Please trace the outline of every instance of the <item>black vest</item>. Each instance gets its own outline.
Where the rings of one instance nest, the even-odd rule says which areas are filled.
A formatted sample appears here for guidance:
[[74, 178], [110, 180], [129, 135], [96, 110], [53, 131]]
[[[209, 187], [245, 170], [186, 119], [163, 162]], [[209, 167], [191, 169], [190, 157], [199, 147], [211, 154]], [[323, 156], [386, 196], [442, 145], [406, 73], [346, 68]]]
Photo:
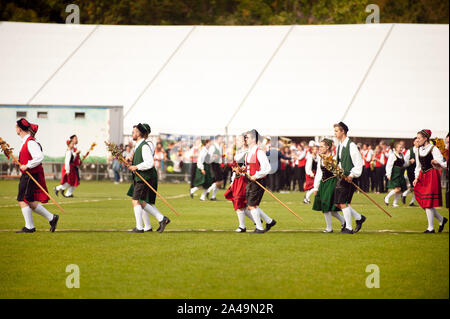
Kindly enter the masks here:
[[323, 182], [330, 178], [334, 176], [334, 174], [323, 166], [321, 164], [322, 175], [322, 179], [321, 179]]
[[405, 163], [404, 159], [402, 154], [401, 153], [401, 158], [398, 158], [397, 155], [393, 154], [396, 156], [396, 159], [394, 163], [394, 166], [401, 168], [403, 168], [403, 167]]
[[422, 157], [421, 155], [420, 157], [420, 151], [419, 154], [419, 160], [421, 164], [421, 170], [424, 172], [426, 172], [432, 168], [433, 168], [431, 162], [433, 159], [432, 151], [433, 147], [432, 147], [428, 153], [428, 154]]

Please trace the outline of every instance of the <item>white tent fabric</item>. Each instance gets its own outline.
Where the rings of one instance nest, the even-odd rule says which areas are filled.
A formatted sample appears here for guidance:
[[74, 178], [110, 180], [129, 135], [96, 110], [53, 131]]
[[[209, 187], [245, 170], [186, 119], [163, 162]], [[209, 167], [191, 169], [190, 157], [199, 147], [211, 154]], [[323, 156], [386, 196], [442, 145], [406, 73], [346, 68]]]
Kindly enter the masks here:
[[342, 120], [348, 124], [351, 136], [408, 138], [421, 128], [430, 128], [437, 137], [448, 133], [449, 100], [448, 25], [420, 25], [398, 24], [294, 26], [117, 26], [67, 25], [0, 22], [0, 104], [79, 105], [124, 105], [124, 133], [128, 132], [135, 123], [145, 121], [151, 125], [153, 133], [170, 133], [192, 135], [236, 134], [250, 128], [256, 128], [265, 135], [311, 136], [332, 135], [332, 123]]

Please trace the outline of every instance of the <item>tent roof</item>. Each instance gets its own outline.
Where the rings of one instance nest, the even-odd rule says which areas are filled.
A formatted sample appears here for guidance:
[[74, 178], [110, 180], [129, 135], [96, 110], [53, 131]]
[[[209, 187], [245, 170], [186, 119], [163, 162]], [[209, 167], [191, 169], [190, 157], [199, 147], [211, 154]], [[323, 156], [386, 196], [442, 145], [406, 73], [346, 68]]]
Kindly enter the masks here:
[[0, 22], [0, 29], [0, 88], [0, 104], [124, 105], [124, 131], [128, 132], [135, 123], [145, 121], [151, 124], [153, 133], [160, 132], [197, 135], [236, 134], [253, 127], [267, 135], [312, 136], [332, 134], [332, 124], [342, 120], [348, 124], [351, 136], [380, 137], [410, 137], [425, 126], [440, 137], [448, 133], [449, 93], [449, 74], [448, 25], [375, 24], [299, 26], [116, 26], [70, 25]]

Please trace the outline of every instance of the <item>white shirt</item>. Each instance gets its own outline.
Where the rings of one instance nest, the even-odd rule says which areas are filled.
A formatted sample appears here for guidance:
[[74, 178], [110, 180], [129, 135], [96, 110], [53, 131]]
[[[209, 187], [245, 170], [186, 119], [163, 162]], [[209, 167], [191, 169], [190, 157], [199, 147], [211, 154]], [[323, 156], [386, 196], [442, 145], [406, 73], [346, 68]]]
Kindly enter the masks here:
[[248, 150], [249, 149], [240, 149], [242, 150], [237, 151], [234, 157], [234, 160], [238, 163], [244, 163], [245, 159], [245, 155], [247, 154]]
[[364, 150], [366, 151], [362, 151], [363, 156], [366, 156], [366, 159], [364, 159], [368, 162], [370, 162], [372, 158], [374, 152], [372, 151], [374, 150]]
[[209, 147], [208, 151], [210, 155], [211, 159], [210, 162], [213, 163], [217, 163], [221, 164], [222, 162], [222, 150], [220, 146], [216, 143], [215, 142]]
[[[31, 169], [41, 164], [44, 158], [44, 155], [40, 147], [36, 141], [32, 140], [31, 139], [28, 143], [28, 150], [32, 158], [26, 165], [29, 169]], [[22, 140], [21, 149], [30, 135], [28, 134], [22, 138]]]
[[405, 167], [409, 166], [409, 162], [403, 157], [403, 154], [396, 154], [394, 151], [390, 153], [388, 160], [386, 164], [386, 175], [387, 177], [391, 177], [392, 171], [394, 164], [394, 163], [397, 159], [398, 158], [403, 158], [405, 161], [403, 167]]
[[257, 151], [256, 155], [258, 160], [260, 164], [260, 170], [256, 172], [255, 172], [254, 176], [257, 180], [258, 179], [262, 178], [269, 174], [271, 167], [268, 159], [264, 151], [260, 150], [257, 145], [254, 145], [248, 152], [245, 158], [245, 161], [247, 165], [252, 157], [255, 153]]
[[65, 157], [65, 170], [67, 174], [70, 172], [70, 163], [72, 155], [72, 150], [68, 149], [66, 152]]
[[435, 147], [431, 143], [424, 147], [424, 146], [419, 147], [416, 153], [416, 161], [415, 178], [418, 179], [421, 168], [421, 164], [419, 160], [419, 155], [423, 157], [427, 155], [430, 151], [432, 148], [431, 152], [432, 152], [433, 159], [437, 161], [442, 168], [447, 168], [446, 163], [443, 156], [437, 147]]
[[[154, 167], [154, 148], [152, 143], [150, 141], [150, 144], [147, 144], [142, 147], [142, 154], [143, 162], [137, 165], [137, 169], [142, 171], [144, 170], [148, 170]], [[139, 146], [139, 145], [145, 141], [146, 140], [142, 139], [137, 142], [135, 146], [134, 151], [134, 153]]]
[[[355, 143], [352, 142], [349, 147], [350, 155], [354, 166], [351, 170], [349, 176], [353, 178], [357, 178], [361, 176], [364, 164], [361, 154], [357, 147]], [[342, 149], [348, 145], [349, 139], [347, 136], [346, 138], [343, 142], [339, 144], [338, 149], [339, 147], [339, 158], [342, 158]], [[341, 163], [339, 163], [339, 165], [342, 169]]]
[[211, 163], [211, 156], [208, 150], [208, 148], [204, 147], [202, 147], [199, 153], [197, 163], [197, 167], [201, 170], [205, 169], [204, 168], [204, 163], [209, 164]]
[[313, 178], [314, 177], [314, 173], [312, 170], [312, 166], [314, 161], [318, 161], [317, 157], [315, 157], [310, 153], [308, 153], [306, 157], [305, 172], [308, 175]]

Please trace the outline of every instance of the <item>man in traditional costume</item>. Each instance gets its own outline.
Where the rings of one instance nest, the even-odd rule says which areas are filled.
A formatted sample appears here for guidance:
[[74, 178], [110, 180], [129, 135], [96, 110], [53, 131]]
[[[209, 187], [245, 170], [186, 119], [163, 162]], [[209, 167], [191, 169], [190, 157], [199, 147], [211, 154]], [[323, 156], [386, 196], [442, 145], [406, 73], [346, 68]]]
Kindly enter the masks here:
[[154, 164], [154, 147], [153, 143], [147, 143], [146, 140], [151, 131], [150, 126], [145, 123], [133, 126], [132, 137], [136, 144], [134, 148], [133, 155], [127, 158], [127, 162], [132, 164], [128, 167], [133, 173], [132, 183], [128, 191], [127, 195], [132, 197], [132, 204], [136, 221], [136, 226], [131, 232], [137, 233], [152, 232], [152, 227], [150, 221], [150, 214], [158, 220], [159, 224], [158, 232], [162, 233], [166, 227], [170, 222], [169, 218], [161, 214], [159, 210], [155, 207], [156, 193], [147, 186], [136, 173], [139, 173], [156, 191], [158, 184], [158, 176]]
[[[356, 144], [348, 138], [347, 133], [349, 129], [345, 123], [340, 122], [334, 125], [334, 133], [339, 142], [339, 145], [337, 151], [337, 162], [344, 172], [344, 176], [338, 180], [334, 193], [334, 202], [336, 206], [342, 210], [345, 219], [346, 227], [341, 230], [342, 233], [352, 234], [358, 232], [361, 228], [366, 219], [366, 217], [360, 214], [350, 206], [355, 188], [351, 182], [354, 178], [358, 178], [362, 173], [364, 162]], [[355, 230], [353, 230], [352, 223], [352, 218], [356, 219], [356, 225]]]

